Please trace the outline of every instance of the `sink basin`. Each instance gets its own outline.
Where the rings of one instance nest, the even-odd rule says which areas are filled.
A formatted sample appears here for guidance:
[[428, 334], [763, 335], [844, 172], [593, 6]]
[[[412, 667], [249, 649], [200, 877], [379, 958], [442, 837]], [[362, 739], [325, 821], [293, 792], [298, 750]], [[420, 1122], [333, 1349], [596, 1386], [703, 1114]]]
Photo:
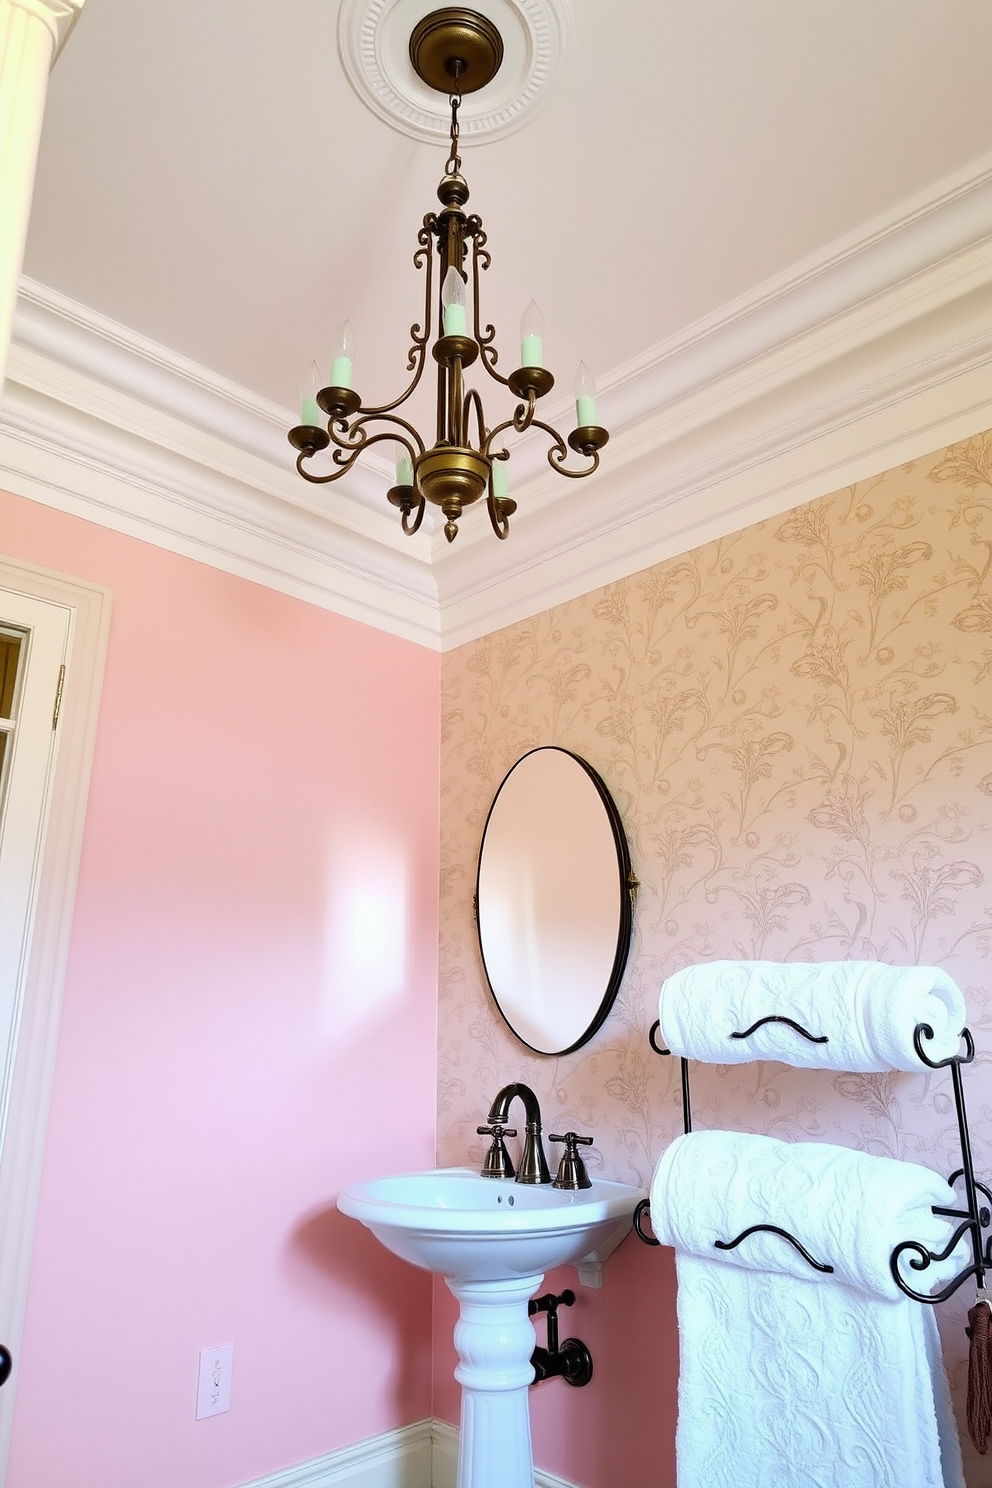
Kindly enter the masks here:
[[538, 1290], [546, 1270], [567, 1263], [575, 1264], [585, 1285], [601, 1286], [603, 1262], [630, 1230], [633, 1210], [646, 1193], [623, 1184], [595, 1179], [589, 1189], [571, 1191], [484, 1177], [469, 1168], [451, 1168], [380, 1177], [348, 1186], [338, 1197], [338, 1209], [362, 1222], [388, 1250], [416, 1266], [444, 1277], [461, 1308], [453, 1339], [460, 1359], [454, 1375], [463, 1390], [456, 1488], [534, 1488], [528, 1393], [535, 1376], [532, 1360], [536, 1339], [527, 1301]]
[[575, 1264], [585, 1285], [602, 1285], [602, 1263], [630, 1230], [632, 1212], [645, 1193], [625, 1184], [595, 1179], [591, 1188], [572, 1191], [517, 1183], [511, 1179], [482, 1178], [474, 1169], [452, 1168], [381, 1177], [348, 1186], [338, 1198], [338, 1209], [364, 1223], [387, 1249], [418, 1267], [455, 1280], [478, 1282], [511, 1280], [536, 1275], [561, 1264]]

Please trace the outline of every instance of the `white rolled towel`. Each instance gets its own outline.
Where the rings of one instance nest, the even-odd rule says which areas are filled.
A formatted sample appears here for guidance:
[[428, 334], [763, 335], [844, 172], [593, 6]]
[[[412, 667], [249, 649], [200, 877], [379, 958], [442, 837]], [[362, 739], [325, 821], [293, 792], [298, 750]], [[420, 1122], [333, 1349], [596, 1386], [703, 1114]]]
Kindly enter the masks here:
[[[672, 1053], [712, 1063], [733, 1064], [772, 1059], [797, 1067], [853, 1071], [918, 1070], [924, 1067], [913, 1046], [916, 1025], [927, 1024], [934, 1037], [922, 1040], [928, 1059], [937, 1061], [958, 1053], [966, 1015], [963, 993], [946, 973], [935, 967], [896, 967], [876, 962], [791, 963], [719, 961], [690, 966], [669, 977], [662, 986], [659, 1003], [660, 1035]], [[769, 1016], [789, 1018], [823, 1042], [812, 1042], [783, 1023], [765, 1023], [746, 1038], [733, 1038]]]
[[[676, 1247], [680, 1364], [676, 1449], [678, 1488], [929, 1488], [964, 1488], [963, 1471], [933, 1310], [899, 1293], [889, 1271], [889, 1251], [903, 1240], [919, 1241], [936, 1251], [946, 1245], [952, 1226], [931, 1209], [955, 1204], [949, 1185], [925, 1168], [821, 1144], [785, 1144], [773, 1138], [704, 1131], [678, 1138], [659, 1161], [651, 1192], [651, 1223], [659, 1239]], [[753, 1223], [776, 1223], [789, 1230], [833, 1273], [816, 1271], [780, 1236], [755, 1233], [732, 1252], [715, 1249], [713, 1239], [732, 1240]]]
[[[732, 1250], [717, 1250], [715, 1240], [730, 1242], [755, 1224], [774, 1224], [788, 1231], [822, 1264], [832, 1266], [832, 1280], [893, 1301], [904, 1298], [890, 1271], [892, 1249], [906, 1241], [918, 1241], [936, 1254], [945, 1248], [954, 1229], [949, 1219], [933, 1214], [933, 1208], [956, 1208], [958, 1198], [943, 1177], [925, 1167], [823, 1143], [788, 1143], [768, 1136], [708, 1130], [678, 1137], [659, 1160], [651, 1188], [651, 1224], [658, 1239], [682, 1252], [748, 1269], [794, 1276], [809, 1281], [829, 1274], [815, 1271], [789, 1242], [773, 1234], [757, 1233]], [[960, 1256], [927, 1269], [926, 1280], [902, 1265], [915, 1288], [955, 1275], [962, 1265]]]

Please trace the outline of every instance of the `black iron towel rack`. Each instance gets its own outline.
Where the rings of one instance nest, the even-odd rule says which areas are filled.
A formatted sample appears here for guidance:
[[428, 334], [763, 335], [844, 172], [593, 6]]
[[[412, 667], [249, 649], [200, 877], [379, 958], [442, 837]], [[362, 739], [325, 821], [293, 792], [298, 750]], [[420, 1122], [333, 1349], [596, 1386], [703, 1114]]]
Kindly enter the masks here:
[[[984, 1291], [986, 1270], [992, 1270], [992, 1236], [983, 1240], [983, 1233], [992, 1223], [992, 1194], [987, 1186], [975, 1179], [961, 1069], [975, 1058], [975, 1043], [968, 1027], [961, 1030], [965, 1050], [938, 1061], [930, 1059], [923, 1044], [935, 1037], [932, 1027], [924, 1022], [916, 1025], [913, 1043], [921, 1064], [932, 1070], [950, 1068], [960, 1143], [962, 1165], [951, 1174], [948, 1183], [953, 1187], [963, 1180], [964, 1208], [934, 1208], [934, 1214], [959, 1221], [945, 1250], [935, 1254], [920, 1242], [907, 1240], [895, 1248], [889, 1260], [894, 1281], [907, 1296], [921, 1303], [935, 1304], [946, 1300], [973, 1275], [979, 1291]], [[913, 1289], [901, 1274], [900, 1263], [905, 1258], [910, 1269], [918, 1273], [949, 1258], [966, 1234], [969, 1238], [973, 1261], [940, 1291], [928, 1293]], [[714, 1240], [715, 1249], [732, 1250], [757, 1231], [777, 1234], [794, 1247], [810, 1266], [823, 1273], [832, 1273], [835, 1267], [814, 1257], [795, 1236], [773, 1223], [750, 1226], [733, 1240]], [[828, 1043], [827, 1035], [815, 1035], [790, 1018], [771, 1014], [749, 1028], [729, 1035], [731, 1039], [745, 1039], [767, 1023], [786, 1024], [799, 1036], [815, 1043]], [[686, 1134], [692, 1130], [688, 1059], [680, 1055], [683, 1121]], [[635, 1231], [644, 1243], [655, 1246], [661, 1243], [643, 1229], [643, 1219], [650, 1214], [650, 1202], [645, 1198], [637, 1207], [632, 1218]], [[658, 1043], [660, 1024], [656, 1019], [647, 1036], [654, 1052], [668, 1057], [672, 1052]]]

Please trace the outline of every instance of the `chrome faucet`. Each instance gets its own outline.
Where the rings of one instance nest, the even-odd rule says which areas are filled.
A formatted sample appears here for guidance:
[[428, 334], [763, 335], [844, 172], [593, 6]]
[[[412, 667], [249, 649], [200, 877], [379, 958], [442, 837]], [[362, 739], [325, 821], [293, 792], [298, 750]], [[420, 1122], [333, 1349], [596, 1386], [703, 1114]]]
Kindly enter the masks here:
[[525, 1114], [525, 1137], [523, 1150], [516, 1176], [516, 1182], [530, 1184], [550, 1184], [551, 1177], [542, 1142], [542, 1125], [540, 1108], [537, 1096], [531, 1088], [521, 1083], [513, 1083], [505, 1086], [500, 1090], [493, 1101], [488, 1118], [489, 1125], [506, 1126], [510, 1104], [514, 1098], [519, 1097], [523, 1103]]

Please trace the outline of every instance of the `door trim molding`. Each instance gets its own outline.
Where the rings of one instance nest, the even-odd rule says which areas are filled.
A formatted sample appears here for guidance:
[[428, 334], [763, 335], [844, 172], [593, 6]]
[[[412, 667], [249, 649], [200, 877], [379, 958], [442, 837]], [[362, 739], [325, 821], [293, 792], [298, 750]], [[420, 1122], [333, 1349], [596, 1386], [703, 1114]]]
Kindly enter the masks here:
[[75, 898], [110, 619], [110, 589], [3, 556], [0, 560], [0, 588], [65, 606], [71, 613], [66, 673], [48, 815], [41, 852], [41, 866], [9, 1108], [8, 1133], [0, 1167], [0, 1340], [10, 1348], [15, 1361], [11, 1377], [0, 1392], [0, 1483], [4, 1478], [12, 1428], [20, 1351]]

